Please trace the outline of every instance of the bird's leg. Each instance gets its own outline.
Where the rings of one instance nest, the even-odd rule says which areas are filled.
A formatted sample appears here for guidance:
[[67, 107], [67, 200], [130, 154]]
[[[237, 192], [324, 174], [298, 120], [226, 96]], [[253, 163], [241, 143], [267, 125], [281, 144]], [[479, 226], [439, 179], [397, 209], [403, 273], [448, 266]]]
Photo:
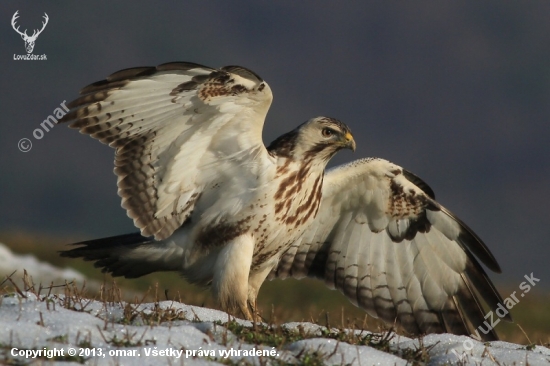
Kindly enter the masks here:
[[254, 246], [254, 239], [249, 235], [241, 235], [226, 243], [218, 255], [214, 267], [214, 274], [212, 284], [212, 289], [214, 296], [220, 304], [223, 310], [231, 312], [240, 311], [247, 320], [253, 320], [252, 316], [249, 310], [247, 301], [249, 292], [248, 289], [248, 280]]
[[272, 265], [268, 265], [259, 271], [250, 274], [248, 282], [248, 305], [251, 310], [253, 316], [255, 321], [260, 321], [261, 317], [258, 311], [257, 306], [257, 297], [261, 286], [271, 271], [273, 266]]
[[252, 316], [252, 321], [255, 322], [259, 322], [260, 320], [260, 316], [258, 312], [257, 311], [257, 303], [255, 299], [254, 300], [248, 299], [247, 301], [248, 309], [249, 309]]

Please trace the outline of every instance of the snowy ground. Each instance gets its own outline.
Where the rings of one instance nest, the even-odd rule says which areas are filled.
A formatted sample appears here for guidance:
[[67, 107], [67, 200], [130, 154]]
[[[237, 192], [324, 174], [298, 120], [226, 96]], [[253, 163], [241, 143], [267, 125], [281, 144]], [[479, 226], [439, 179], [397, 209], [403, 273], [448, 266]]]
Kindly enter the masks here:
[[29, 277], [36, 283], [41, 283], [45, 288], [52, 283], [63, 284], [65, 280], [70, 281], [75, 281], [78, 283], [82, 283], [86, 280], [84, 276], [78, 272], [72, 269], [62, 269], [45, 262], [40, 261], [35, 257], [31, 255], [18, 255], [14, 253], [5, 245], [0, 242], [0, 283], [7, 276], [11, 275], [11, 279], [20, 287], [24, 286], [22, 280], [25, 269]]
[[[278, 365], [291, 364], [314, 365], [320, 361], [328, 365], [406, 365], [415, 360], [432, 365], [450, 364], [469, 365], [550, 365], [550, 349], [541, 346], [529, 347], [503, 342], [480, 343], [468, 337], [445, 334], [427, 336], [419, 340], [395, 335], [385, 337], [366, 332], [347, 330], [328, 329], [311, 323], [289, 323], [282, 326], [294, 339], [282, 342], [274, 336], [271, 345], [266, 341], [256, 345], [242, 335], [252, 331], [241, 326], [252, 327], [250, 322], [237, 320], [228, 324], [229, 316], [224, 312], [168, 301], [136, 305], [124, 303], [87, 300], [75, 295], [36, 295], [36, 290], [0, 296], [0, 364], [38, 364], [48, 361], [61, 364], [122, 365], [192, 365], [227, 364]], [[86, 280], [77, 271], [56, 268], [31, 256], [17, 256], [0, 243], [0, 270], [6, 277], [16, 270], [20, 273], [11, 277], [14, 281], [21, 278], [23, 267], [37, 281], [47, 284], [52, 282], [61, 283], [75, 279], [79, 282]], [[336, 339], [346, 339], [351, 332], [358, 339], [384, 340], [386, 347], [356, 346]], [[263, 330], [254, 330], [261, 335]]]
[[[222, 324], [228, 322], [228, 315], [224, 312], [167, 301], [156, 303], [143, 304], [135, 308], [129, 308], [124, 302], [108, 303], [96, 301], [67, 302], [68, 298], [62, 295], [51, 295], [46, 298], [38, 298], [33, 293], [27, 293], [2, 297], [0, 307], [0, 362], [19, 364], [40, 361], [48, 360], [47, 350], [52, 361], [106, 365], [120, 364], [125, 365], [206, 365], [221, 362], [227, 364], [305, 364], [309, 360], [322, 359], [326, 365], [407, 365], [406, 353], [423, 348], [429, 350], [429, 365], [454, 364], [511, 365], [550, 365], [550, 350], [539, 346], [527, 351], [525, 346], [502, 342], [480, 343], [467, 337], [446, 334], [425, 336], [421, 341], [397, 336], [390, 340], [390, 352], [385, 352], [366, 346], [355, 346], [321, 336], [327, 329], [310, 323], [289, 323], [282, 326], [316, 337], [296, 341], [277, 348], [269, 346], [259, 346], [243, 342]], [[143, 324], [152, 322], [146, 317], [152, 314], [164, 314], [165, 321], [153, 326]], [[249, 322], [237, 320], [241, 325], [250, 326]]]

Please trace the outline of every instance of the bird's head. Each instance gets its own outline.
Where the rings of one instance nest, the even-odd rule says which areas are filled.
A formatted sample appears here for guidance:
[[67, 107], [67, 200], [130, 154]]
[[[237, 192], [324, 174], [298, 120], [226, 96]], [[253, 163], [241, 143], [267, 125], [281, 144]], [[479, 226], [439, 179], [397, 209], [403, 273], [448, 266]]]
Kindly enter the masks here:
[[326, 163], [335, 153], [344, 148], [347, 148], [355, 151], [356, 145], [350, 130], [348, 126], [336, 119], [327, 117], [317, 117], [309, 120], [290, 132], [281, 136], [271, 143], [268, 149], [273, 153], [282, 157], [303, 160], [317, 159]]
[[348, 148], [355, 152], [356, 145], [349, 127], [337, 119], [326, 117], [317, 117], [311, 119], [297, 128], [298, 135], [297, 142], [297, 148], [305, 155], [314, 154], [327, 160], [331, 158], [335, 153], [344, 148]]

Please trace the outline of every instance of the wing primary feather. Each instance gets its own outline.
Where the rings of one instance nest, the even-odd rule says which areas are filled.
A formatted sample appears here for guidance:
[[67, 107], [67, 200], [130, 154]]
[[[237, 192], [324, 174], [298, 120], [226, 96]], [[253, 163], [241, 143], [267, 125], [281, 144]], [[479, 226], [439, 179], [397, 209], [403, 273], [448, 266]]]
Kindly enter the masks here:
[[458, 238], [456, 240], [471, 251], [476, 257], [480, 259], [482, 263], [486, 265], [488, 268], [497, 273], [501, 273], [502, 271], [496, 259], [482, 240], [460, 219], [446, 208], [440, 206], [442, 212], [458, 223], [462, 229], [459, 234]]
[[[495, 311], [497, 309], [498, 305], [504, 302], [502, 298], [492, 283], [483, 269], [468, 252], [469, 260], [466, 265], [466, 268], [463, 275], [467, 278], [471, 288], [475, 288], [481, 297], [487, 304], [491, 310]], [[513, 321], [510, 312], [503, 317], [503, 319], [510, 322]]]
[[254, 81], [257, 82], [262, 82], [263, 80], [260, 76], [251, 70], [241, 66], [237, 66], [231, 65], [230, 66], [226, 66], [221, 68], [221, 70], [229, 72]]
[[445, 331], [454, 334], [460, 334], [467, 335], [468, 329], [466, 325], [462, 314], [456, 304], [452, 296], [447, 299], [444, 307], [440, 312], [443, 326], [444, 324]]
[[126, 80], [137, 77], [149, 74], [157, 69], [154, 67], [145, 66], [147, 67], [138, 67], [123, 69], [116, 72], [106, 77], [106, 81], [112, 82]]
[[98, 98], [97, 94], [93, 93], [99, 93], [103, 91], [110, 91], [114, 89], [118, 89], [123, 87], [128, 84], [128, 80], [119, 80], [115, 81], [101, 80], [102, 81], [95, 82], [81, 89], [80, 92], [81, 97], [73, 102], [66, 105], [70, 108], [75, 107], [89, 101], [94, 101], [89, 98], [94, 95], [96, 101], [103, 100], [106, 98]]
[[451, 332], [459, 328], [462, 333], [461, 334], [469, 335], [469, 323], [467, 319], [467, 315], [466, 315], [461, 307], [457, 294], [455, 294], [449, 299], [453, 302], [452, 306], [456, 309], [456, 314], [458, 315], [461, 324], [459, 324], [457, 319], [454, 319], [452, 322], [446, 321], [447, 327]]
[[485, 313], [474, 293], [471, 282], [469, 280], [466, 275], [462, 274], [463, 284], [459, 288], [457, 295], [458, 301], [461, 308], [466, 316], [465, 318], [469, 324], [468, 328], [472, 336], [476, 333], [480, 337], [485, 341], [491, 341], [498, 340], [498, 336], [492, 327], [488, 332], [479, 331], [479, 327], [484, 327], [484, 323], [486, 320], [484, 316]]
[[169, 71], [176, 70], [187, 71], [193, 69], [202, 69], [211, 71], [215, 71], [215, 69], [200, 64], [189, 62], [168, 62], [170, 63], [165, 63], [157, 66], [156, 69], [159, 71]]
[[431, 187], [420, 178], [411, 172], [405, 169], [402, 169], [404, 177], [414, 184], [430, 197], [431, 199], [435, 200], [435, 194]]

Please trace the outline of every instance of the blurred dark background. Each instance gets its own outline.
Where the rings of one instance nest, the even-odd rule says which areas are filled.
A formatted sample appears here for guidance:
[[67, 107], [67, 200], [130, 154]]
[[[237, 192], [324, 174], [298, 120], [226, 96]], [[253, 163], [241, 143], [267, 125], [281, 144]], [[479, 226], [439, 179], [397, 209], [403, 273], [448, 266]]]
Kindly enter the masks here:
[[[264, 137], [266, 143], [311, 117], [322, 115], [335, 116], [351, 126], [358, 146], [357, 153], [340, 153], [333, 165], [369, 155], [386, 158], [414, 172], [431, 185], [439, 201], [464, 220], [486, 242], [502, 266], [503, 275], [490, 275], [495, 282], [513, 290], [531, 272], [541, 280], [535, 289], [537, 293], [550, 288], [550, 222], [550, 20], [550, 1], [497, 1], [336, 2], [324, 1], [309, 2], [205, 1], [159, 2], [148, 1], [42, 2], [5, 1], [0, 4], [0, 64], [2, 68], [0, 142], [0, 239], [14, 233], [82, 240], [136, 231], [121, 207], [112, 170], [113, 150], [60, 124], [37, 140], [31, 134], [61, 103], [76, 98], [79, 89], [120, 69], [176, 61], [191, 61], [215, 67], [234, 64], [252, 68], [270, 84], [275, 100], [266, 122]], [[18, 9], [20, 30], [40, 28], [44, 11], [49, 15], [49, 24], [38, 38], [33, 54], [47, 54], [47, 61], [15, 61], [12, 56], [25, 54], [24, 43], [9, 23]], [[34, 145], [28, 153], [18, 151], [18, 140], [28, 137]]]

